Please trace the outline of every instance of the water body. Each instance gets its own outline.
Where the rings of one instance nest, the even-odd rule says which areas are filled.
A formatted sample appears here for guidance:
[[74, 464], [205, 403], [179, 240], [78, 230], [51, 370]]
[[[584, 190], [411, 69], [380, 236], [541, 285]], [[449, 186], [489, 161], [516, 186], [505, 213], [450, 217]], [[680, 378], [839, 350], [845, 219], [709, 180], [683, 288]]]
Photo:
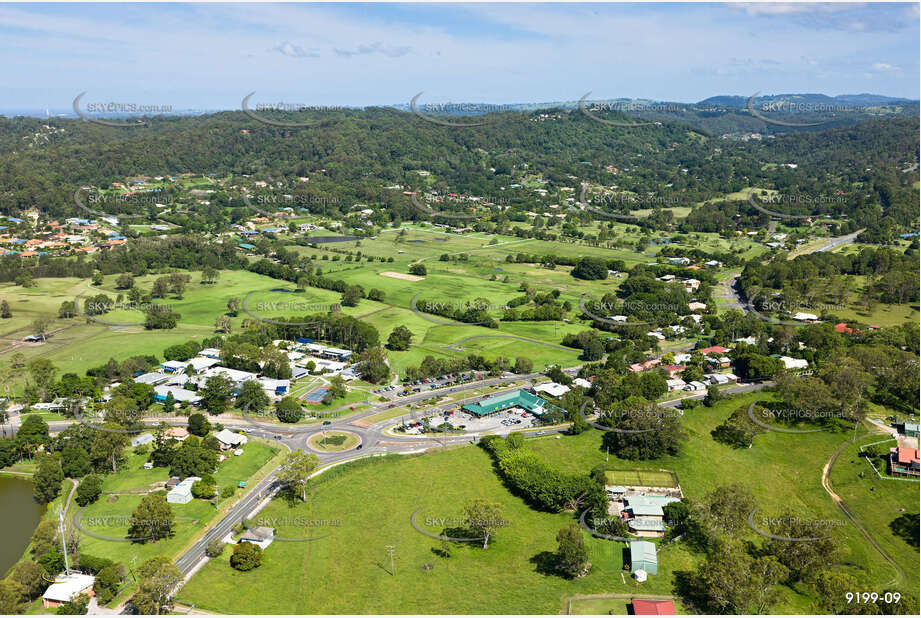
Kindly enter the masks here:
[[30, 538], [44, 513], [45, 507], [36, 503], [33, 497], [33, 486], [29, 480], [5, 476], [0, 476], [0, 509], [2, 513], [3, 529], [3, 541], [0, 545], [0, 577], [19, 560], [29, 543]]

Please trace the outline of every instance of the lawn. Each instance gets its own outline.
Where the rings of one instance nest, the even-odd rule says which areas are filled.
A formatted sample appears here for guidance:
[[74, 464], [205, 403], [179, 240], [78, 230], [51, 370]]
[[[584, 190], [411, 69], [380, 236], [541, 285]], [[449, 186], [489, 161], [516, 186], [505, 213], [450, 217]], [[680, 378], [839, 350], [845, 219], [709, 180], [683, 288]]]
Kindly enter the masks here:
[[328, 431], [315, 434], [308, 439], [308, 446], [314, 450], [328, 452], [339, 452], [349, 450], [357, 446], [360, 441], [359, 437], [351, 432], [331, 431]]
[[678, 485], [677, 480], [672, 473], [665, 471], [641, 470], [610, 470], [606, 471], [607, 484], [616, 485], [656, 487], [675, 487]]
[[[503, 487], [488, 456], [475, 446], [417, 456], [376, 458], [334, 469], [315, 489], [309, 504], [290, 507], [276, 499], [259, 515], [294, 522], [296, 517], [341, 522], [323, 539], [306, 543], [275, 543], [266, 551], [263, 566], [247, 574], [231, 570], [225, 558], [208, 563], [184, 588], [179, 599], [205, 609], [236, 612], [315, 613], [558, 613], [568, 597], [577, 594], [625, 593], [672, 594], [675, 571], [692, 570], [697, 558], [679, 543], [660, 552], [660, 573], [641, 586], [621, 574], [623, 544], [588, 538], [592, 573], [574, 582], [542, 571], [541, 563], [555, 548], [554, 535], [573, 515], [535, 512]], [[763, 517], [790, 512], [802, 517], [840, 519], [842, 515], [820, 484], [821, 469], [830, 455], [849, 435], [832, 433], [794, 435], [770, 432], [756, 436], [754, 448], [737, 450], [713, 441], [708, 433], [737, 407], [770, 395], [756, 392], [715, 406], [686, 412], [683, 423], [690, 437], [682, 455], [652, 462], [622, 461], [610, 456], [607, 467], [620, 470], [675, 470], [685, 495], [698, 499], [720, 484], [737, 481], [752, 489]], [[421, 508], [416, 522], [433, 533], [442, 533], [437, 518], [458, 516], [465, 501], [482, 496], [502, 504], [509, 526], [499, 529], [487, 550], [471, 546], [454, 547], [451, 557], [440, 556], [440, 543], [411, 529], [409, 515]], [[605, 460], [600, 432], [591, 430], [579, 435], [528, 439], [528, 446], [560, 471], [583, 474]], [[867, 586], [879, 588], [893, 577], [889, 567], [851, 525], [840, 528], [841, 562], [857, 565]], [[814, 600], [807, 593], [784, 588], [776, 612], [808, 612]], [[308, 528], [286, 526], [277, 535], [310, 537]], [[916, 505], [918, 493], [895, 496], [893, 504]], [[395, 545], [396, 575], [391, 575], [386, 545]], [[899, 559], [917, 561], [917, 554], [904, 550]], [[745, 538], [757, 543], [763, 538], [746, 529]], [[459, 586], [456, 582], [476, 580], [477, 587]], [[322, 579], [323, 588], [312, 583]]]
[[[167, 539], [146, 543], [107, 540], [94, 537], [91, 533], [114, 537], [126, 538], [131, 514], [143, 497], [142, 490], [150, 489], [151, 484], [169, 479], [168, 468], [143, 469], [142, 464], [147, 459], [146, 455], [129, 454], [128, 460], [117, 474], [105, 476], [103, 495], [83, 512], [82, 525], [87, 531], [81, 535], [81, 550], [92, 555], [107, 557], [125, 564], [136, 558], [138, 564], [155, 555], [177, 556], [198, 534], [203, 532], [211, 522], [230, 501], [240, 498], [239, 491], [233, 498], [221, 500], [217, 505], [201, 500], [193, 499], [189, 504], [171, 504], [176, 519], [174, 535]], [[237, 481], [252, 478], [279, 450], [262, 440], [250, 438], [241, 456], [233, 456], [219, 464], [215, 477], [218, 486], [237, 486]], [[73, 503], [68, 514], [72, 517], [83, 510]]]
[[[259, 517], [299, 523], [295, 518], [308, 518], [313, 522], [337, 522], [341, 525], [323, 527], [329, 537], [309, 542], [275, 542], [266, 550], [261, 568], [244, 574], [230, 569], [227, 556], [208, 562], [179, 593], [179, 600], [207, 610], [240, 613], [557, 613], [572, 593], [634, 592], [637, 585], [628, 578], [621, 582], [623, 544], [587, 538], [594, 570], [584, 578], [572, 581], [544, 571], [545, 560], [556, 548], [556, 531], [574, 521], [573, 515], [536, 512], [508, 492], [493, 472], [490, 457], [479, 448], [470, 447], [421, 456], [376, 458], [334, 469], [316, 488], [308, 504], [291, 508], [279, 500], [273, 501]], [[419, 508], [418, 524], [437, 534], [443, 531], [438, 525], [426, 525], [435, 519], [459, 517], [465, 501], [484, 496], [501, 504], [509, 524], [498, 531], [485, 551], [478, 545], [457, 544], [448, 558], [439, 555], [441, 542], [414, 531], [409, 518]], [[668, 595], [672, 570], [690, 567], [693, 558], [677, 547], [657, 575], [641, 586], [642, 591]], [[278, 526], [278, 536], [306, 538], [322, 534], [319, 528], [307, 526]], [[394, 545], [395, 575], [391, 575], [386, 545]], [[475, 581], [476, 587], [462, 584]]]

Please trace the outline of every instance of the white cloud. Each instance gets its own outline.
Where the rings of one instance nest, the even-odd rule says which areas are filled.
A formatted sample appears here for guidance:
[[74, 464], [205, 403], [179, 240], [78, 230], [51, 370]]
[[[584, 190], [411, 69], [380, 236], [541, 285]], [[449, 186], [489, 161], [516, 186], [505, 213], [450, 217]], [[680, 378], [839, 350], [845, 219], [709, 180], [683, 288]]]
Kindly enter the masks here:
[[277, 51], [282, 54], [290, 57], [299, 58], [315, 58], [320, 57], [319, 51], [315, 49], [307, 50], [288, 41], [286, 41], [281, 44], [273, 48], [273, 51]]

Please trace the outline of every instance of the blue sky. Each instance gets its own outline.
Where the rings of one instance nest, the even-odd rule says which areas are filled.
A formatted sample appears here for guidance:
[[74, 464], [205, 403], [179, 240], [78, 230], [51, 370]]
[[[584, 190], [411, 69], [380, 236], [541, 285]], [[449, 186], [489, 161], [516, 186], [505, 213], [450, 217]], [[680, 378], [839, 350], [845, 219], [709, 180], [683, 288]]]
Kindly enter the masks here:
[[2, 109], [44, 108], [67, 109], [76, 95], [87, 90], [85, 101], [111, 101], [203, 109], [238, 109], [243, 96], [256, 90], [253, 103], [279, 101], [312, 105], [360, 105], [404, 103], [421, 90], [424, 102], [534, 102], [576, 100], [590, 90], [592, 99], [627, 97], [691, 102], [719, 94], [818, 92], [831, 95], [863, 92], [919, 98], [919, 4], [351, 4], [0, 4], [0, 55], [4, 60]]

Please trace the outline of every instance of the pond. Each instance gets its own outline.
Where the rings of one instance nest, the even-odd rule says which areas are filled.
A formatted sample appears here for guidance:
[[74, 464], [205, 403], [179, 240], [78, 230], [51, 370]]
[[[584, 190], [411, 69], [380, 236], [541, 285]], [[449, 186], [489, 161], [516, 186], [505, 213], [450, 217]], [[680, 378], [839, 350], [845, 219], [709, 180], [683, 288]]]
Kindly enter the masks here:
[[44, 512], [45, 508], [34, 501], [32, 493], [32, 484], [29, 480], [7, 476], [0, 475], [0, 510], [3, 514], [4, 533], [3, 534], [4, 542], [0, 544], [0, 577], [19, 560], [29, 543], [30, 538]]

